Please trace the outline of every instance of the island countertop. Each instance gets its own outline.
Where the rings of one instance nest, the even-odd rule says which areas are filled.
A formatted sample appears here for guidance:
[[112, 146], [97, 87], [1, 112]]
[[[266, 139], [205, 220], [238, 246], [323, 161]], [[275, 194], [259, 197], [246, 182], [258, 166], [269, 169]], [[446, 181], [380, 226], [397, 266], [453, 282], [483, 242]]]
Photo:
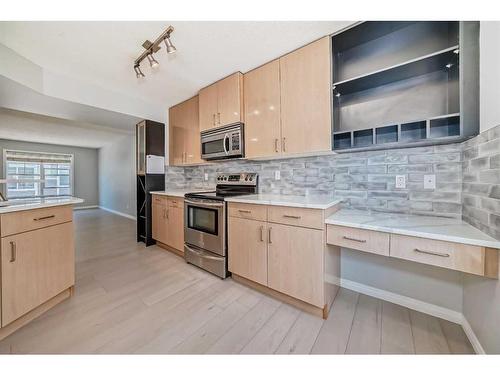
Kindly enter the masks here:
[[21, 211], [43, 208], [59, 206], [80, 204], [84, 202], [84, 200], [80, 198], [74, 197], [68, 197], [60, 198], [55, 197], [51, 198], [41, 198], [19, 199], [15, 199], [8, 201], [4, 202], [0, 202], [0, 214]]
[[342, 199], [334, 198], [330, 196], [317, 195], [305, 196], [284, 195], [276, 194], [252, 194], [226, 198], [225, 200], [228, 202], [256, 204], [304, 208], [323, 209], [327, 209], [342, 202]]
[[459, 219], [419, 215], [386, 213], [380, 212], [373, 212], [351, 209], [342, 209], [328, 217], [325, 221], [326, 224], [371, 230], [377, 231], [452, 242], [486, 247], [500, 249], [500, 241], [499, 241], [467, 223]]

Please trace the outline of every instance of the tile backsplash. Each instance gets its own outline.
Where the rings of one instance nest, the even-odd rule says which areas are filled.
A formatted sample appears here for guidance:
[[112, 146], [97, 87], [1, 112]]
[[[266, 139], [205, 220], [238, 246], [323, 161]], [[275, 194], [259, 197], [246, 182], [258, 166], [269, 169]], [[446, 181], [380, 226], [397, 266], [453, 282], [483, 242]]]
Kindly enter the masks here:
[[[276, 193], [290, 195], [312, 195], [325, 194], [343, 198], [345, 206], [368, 210], [441, 216], [465, 219], [482, 230], [490, 229], [489, 233], [499, 238], [500, 220], [500, 158], [500, 125], [464, 143], [376, 151], [366, 151], [310, 157], [260, 161], [241, 160], [225, 161], [194, 167], [167, 167], [166, 186], [170, 188], [214, 187], [216, 172], [257, 172], [259, 176], [259, 192], [264, 193]], [[424, 175], [436, 175], [436, 189], [424, 189]], [[405, 175], [406, 185], [405, 189], [396, 188], [396, 175]], [[279, 169], [281, 180], [275, 180], [275, 173]], [[203, 180], [206, 172], [209, 181]]]

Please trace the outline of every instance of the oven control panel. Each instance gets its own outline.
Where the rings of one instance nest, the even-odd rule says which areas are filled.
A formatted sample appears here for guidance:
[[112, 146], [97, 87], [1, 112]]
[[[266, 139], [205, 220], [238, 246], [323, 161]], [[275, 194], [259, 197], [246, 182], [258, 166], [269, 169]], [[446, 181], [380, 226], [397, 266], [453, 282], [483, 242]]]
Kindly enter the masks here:
[[245, 185], [257, 185], [258, 173], [218, 173], [216, 179], [217, 184]]

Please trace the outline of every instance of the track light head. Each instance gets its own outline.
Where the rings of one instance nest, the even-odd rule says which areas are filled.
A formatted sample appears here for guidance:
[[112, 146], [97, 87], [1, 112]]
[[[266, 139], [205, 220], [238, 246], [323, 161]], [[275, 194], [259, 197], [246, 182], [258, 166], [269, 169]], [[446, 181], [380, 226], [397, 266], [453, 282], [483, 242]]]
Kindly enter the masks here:
[[176, 52], [176, 48], [172, 43], [169, 36], [167, 36], [164, 40], [166, 46], [166, 50], [168, 54], [171, 54]]
[[144, 78], [145, 76], [141, 70], [139, 64], [135, 64], [137, 65], [134, 65], [134, 70], [136, 74], [136, 78], [141, 79], [139, 78]]
[[150, 64], [151, 68], [153, 68], [154, 69], [159, 67], [159, 62], [153, 57], [152, 52], [146, 56]]

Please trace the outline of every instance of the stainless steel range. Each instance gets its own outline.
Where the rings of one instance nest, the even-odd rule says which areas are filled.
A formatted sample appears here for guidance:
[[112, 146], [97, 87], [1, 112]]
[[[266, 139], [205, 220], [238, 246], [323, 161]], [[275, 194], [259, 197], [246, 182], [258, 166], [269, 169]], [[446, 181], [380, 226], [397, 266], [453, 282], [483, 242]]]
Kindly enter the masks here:
[[234, 174], [218, 173], [216, 191], [191, 193], [185, 194], [185, 218], [184, 222], [185, 240], [184, 252], [186, 261], [217, 275], [225, 279], [228, 275], [227, 264], [227, 205], [225, 198], [231, 196], [256, 194], [258, 190], [258, 175], [254, 173], [238, 173]]

